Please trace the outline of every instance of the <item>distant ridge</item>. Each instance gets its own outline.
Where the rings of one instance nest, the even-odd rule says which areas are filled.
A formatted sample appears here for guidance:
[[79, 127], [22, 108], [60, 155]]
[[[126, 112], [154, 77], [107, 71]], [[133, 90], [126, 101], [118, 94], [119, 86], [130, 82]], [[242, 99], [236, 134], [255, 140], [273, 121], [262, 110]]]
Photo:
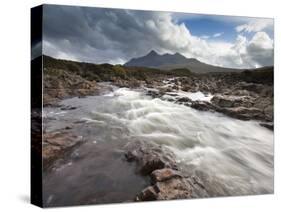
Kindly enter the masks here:
[[124, 64], [124, 66], [137, 67], [147, 67], [160, 69], [167, 70], [185, 68], [195, 73], [199, 73], [220, 72], [240, 72], [246, 70], [244, 69], [239, 69], [227, 68], [216, 66], [211, 65], [201, 62], [198, 60], [194, 58], [187, 58], [184, 56], [178, 53], [172, 54], [166, 54], [168, 53], [161, 55], [156, 52], [157, 51], [152, 50], [146, 55], [138, 58], [134, 58]]

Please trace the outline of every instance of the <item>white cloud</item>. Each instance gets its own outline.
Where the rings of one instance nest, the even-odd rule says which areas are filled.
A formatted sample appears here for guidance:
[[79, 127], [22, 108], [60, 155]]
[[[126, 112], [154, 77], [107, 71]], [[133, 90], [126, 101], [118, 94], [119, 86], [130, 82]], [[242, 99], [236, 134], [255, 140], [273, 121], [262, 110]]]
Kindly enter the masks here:
[[264, 32], [257, 32], [250, 41], [247, 47], [247, 51], [249, 59], [253, 63], [255, 67], [258, 67], [262, 65], [269, 65], [273, 64], [273, 53], [274, 55], [273, 48], [273, 42], [268, 35]]
[[255, 32], [261, 31], [268, 28], [273, 27], [273, 19], [254, 19], [245, 24], [239, 25], [235, 28], [237, 32]]
[[250, 45], [253, 45], [258, 46], [263, 49], [272, 49], [273, 47], [273, 42], [269, 36], [268, 37], [267, 33], [263, 32], [257, 32], [253, 37], [251, 41], [250, 40]]
[[273, 42], [265, 32], [257, 32], [250, 41], [245, 37], [241, 35], [238, 35], [235, 43], [211, 40], [207, 40], [208, 38], [222, 36], [223, 32], [213, 34], [212, 36], [193, 36], [186, 26], [182, 24], [180, 25], [174, 24], [168, 14], [166, 16], [156, 20], [153, 20], [149, 25], [154, 34], [154, 36], [159, 38], [160, 42], [156, 48], [160, 52], [164, 53], [168, 50], [172, 53], [178, 52], [188, 57], [193, 57], [210, 64], [228, 67], [239, 68], [253, 68], [268, 65], [272, 65], [273, 61]]
[[225, 33], [223, 32], [218, 32], [220, 33], [216, 33], [212, 35], [203, 35], [199, 37], [202, 39], [206, 39], [204, 40], [211, 38], [216, 38], [221, 36]]
[[214, 38], [222, 36], [224, 33], [225, 32], [219, 32], [221, 33], [217, 33], [213, 34], [213, 36]]
[[209, 39], [211, 37], [207, 35], [203, 35], [201, 36], [200, 37], [200, 38], [205, 39]]

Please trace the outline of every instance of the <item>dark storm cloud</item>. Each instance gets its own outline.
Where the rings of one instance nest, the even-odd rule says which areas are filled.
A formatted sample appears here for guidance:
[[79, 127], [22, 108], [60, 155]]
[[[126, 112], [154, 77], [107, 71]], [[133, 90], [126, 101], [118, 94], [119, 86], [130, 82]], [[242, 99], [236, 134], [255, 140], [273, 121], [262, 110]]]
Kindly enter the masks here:
[[252, 45], [251, 45], [247, 48], [249, 56], [250, 57], [252, 61], [256, 61], [257, 62], [257, 66], [272, 66], [274, 61], [273, 60], [274, 56], [274, 52], [273, 49], [261, 49], [260, 47]]
[[152, 39], [147, 39], [149, 34], [146, 29], [145, 25], [145, 21], [153, 17], [155, 15], [151, 12], [139, 11], [132, 11], [108, 9], [72, 7], [62, 6], [46, 5], [44, 8], [44, 39], [47, 43], [48, 49], [46, 49], [47, 53], [56, 54], [59, 56], [61, 54], [68, 54], [74, 58], [79, 60], [86, 61], [101, 62], [118, 60], [119, 59], [124, 61], [136, 56], [147, 53], [151, 46], [157, 44], [157, 41]]

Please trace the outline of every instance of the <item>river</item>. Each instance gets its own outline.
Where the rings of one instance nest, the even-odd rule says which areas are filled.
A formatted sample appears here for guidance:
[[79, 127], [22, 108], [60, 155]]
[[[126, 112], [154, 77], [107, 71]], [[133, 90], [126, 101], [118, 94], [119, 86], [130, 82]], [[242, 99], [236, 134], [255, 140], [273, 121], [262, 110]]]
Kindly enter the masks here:
[[[198, 111], [189, 107], [145, 95], [144, 89], [137, 89], [119, 88], [107, 85], [112, 90], [106, 89], [100, 96], [90, 96], [83, 98], [73, 98], [64, 100], [59, 103], [66, 106], [75, 106], [75, 110], [62, 110], [58, 107], [44, 107], [44, 128], [47, 132], [56, 131], [71, 125], [72, 132], [83, 137], [83, 144], [78, 146], [69, 157], [62, 159], [57, 166], [43, 175], [43, 182], [44, 204], [50, 206], [71, 205], [97, 203], [126, 202], [133, 201], [136, 194], [149, 185], [149, 179], [135, 173], [134, 163], [128, 163], [124, 157], [124, 146], [129, 142], [140, 140], [164, 145], [175, 153], [177, 161], [187, 175], [196, 174], [204, 184], [210, 196], [265, 194], [273, 192], [273, 132], [259, 125], [258, 121], [243, 121], [231, 118], [219, 113], [215, 113]], [[194, 98], [204, 98], [208, 102], [210, 97], [198, 93], [190, 95]]]

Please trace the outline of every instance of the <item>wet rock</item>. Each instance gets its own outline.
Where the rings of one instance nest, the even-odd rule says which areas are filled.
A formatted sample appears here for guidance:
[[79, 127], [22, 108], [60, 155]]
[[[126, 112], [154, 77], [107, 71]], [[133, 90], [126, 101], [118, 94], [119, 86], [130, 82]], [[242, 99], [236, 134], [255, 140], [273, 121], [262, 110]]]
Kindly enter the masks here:
[[268, 129], [273, 131], [274, 129], [274, 124], [272, 123], [260, 123], [260, 126], [262, 126]]
[[130, 150], [126, 152], [125, 156], [128, 162], [136, 161], [138, 158], [138, 151], [136, 150]]
[[261, 95], [259, 96], [269, 98], [267, 97], [272, 98], [273, 98], [274, 94], [273, 87], [271, 86], [267, 86], [258, 94], [255, 95]]
[[187, 92], [191, 90], [193, 88], [189, 85], [186, 85], [182, 86], [181, 90], [186, 91]]
[[266, 120], [271, 121], [273, 121], [273, 105], [269, 105], [265, 107], [263, 111], [266, 118]]
[[178, 99], [177, 98], [176, 103], [192, 103], [192, 100], [190, 98], [186, 97], [182, 97]]
[[[267, 110], [258, 108], [251, 106], [252, 104], [248, 102], [249, 103], [242, 102], [239, 104], [236, 102], [235, 104], [236, 99], [234, 102], [228, 103], [230, 102], [217, 103], [217, 105], [208, 102], [200, 101], [194, 101], [190, 106], [195, 109], [203, 111], [217, 112], [222, 113], [231, 117], [243, 120], [253, 120], [272, 121], [273, 119], [273, 107], [268, 107]], [[238, 106], [241, 105], [243, 106]]]
[[233, 96], [219, 95], [215, 95], [211, 100], [212, 103], [220, 107], [237, 107], [239, 106], [250, 107], [253, 105], [253, 101], [251, 97], [247, 96]]
[[211, 100], [212, 103], [217, 105], [221, 107], [232, 107], [234, 103], [234, 100], [228, 97], [219, 95], [215, 95], [217, 96], [214, 96]]
[[191, 105], [192, 108], [203, 111], [215, 111], [216, 109], [216, 107], [210, 103], [205, 101], [193, 101]]
[[274, 115], [273, 112], [274, 111], [273, 104], [273, 99], [270, 97], [258, 97], [260, 98], [256, 98], [255, 101], [254, 107], [261, 109], [263, 111], [265, 119], [264, 121], [268, 121], [272, 122], [273, 120]]
[[163, 200], [184, 199], [191, 198], [192, 192], [192, 187], [190, 183], [186, 178], [180, 177], [175, 177], [165, 180], [166, 181], [157, 182], [153, 185], [146, 188], [139, 194], [137, 195], [136, 200], [139, 201]]
[[118, 79], [113, 78], [112, 81], [113, 84], [119, 87], [123, 87], [134, 88], [140, 87], [141, 85], [145, 83], [145, 82], [132, 78], [133, 79], [127, 80], [118, 78]]
[[[219, 75], [217, 76], [194, 76], [191, 78], [180, 78], [177, 80], [181, 82], [182, 90], [193, 92], [200, 91], [204, 93], [216, 93], [211, 100], [211, 102], [203, 101], [193, 101], [188, 98], [166, 98], [165, 100], [172, 101], [179, 104], [183, 104], [202, 111], [219, 112], [234, 118], [245, 120], [259, 120], [267, 122], [272, 122], [273, 118], [273, 90], [271, 85], [267, 85], [255, 83], [244, 82], [240, 79], [234, 84], [235, 79], [231, 79], [232, 75]], [[165, 91], [168, 95], [170, 93]]]
[[177, 199], [184, 199], [194, 197], [202, 197], [207, 196], [207, 192], [202, 184], [200, 180], [196, 180], [189, 176], [184, 176], [175, 161], [175, 156], [172, 152], [167, 149], [153, 143], [149, 143], [139, 141], [130, 143], [125, 147], [127, 151], [125, 155], [127, 160], [130, 162], [135, 161], [137, 166], [138, 171], [143, 175], [149, 175], [151, 179], [151, 185], [142, 190], [136, 197], [136, 201], [168, 200]]
[[179, 90], [179, 85], [176, 85], [176, 84], [172, 86], [172, 89], [175, 90]]
[[191, 198], [192, 191], [192, 187], [190, 183], [187, 180], [187, 179], [181, 177], [177, 177], [161, 182], [157, 182], [154, 187], [155, 187], [155, 190], [158, 191], [157, 196], [157, 200], [165, 200], [182, 199]]
[[50, 90], [48, 91], [47, 89], [46, 91], [43, 95], [43, 102], [44, 106], [51, 106], [56, 104], [58, 99], [59, 98], [54, 97], [57, 95], [51, 93], [53, 92]]
[[69, 133], [63, 131], [61, 132], [50, 133], [46, 133], [42, 136], [44, 137], [44, 142], [53, 145], [60, 146], [64, 148], [70, 147], [76, 145], [77, 143], [82, 141], [83, 137], [81, 136], [71, 135], [73, 134]]
[[69, 105], [64, 105], [66, 106], [63, 106], [59, 109], [64, 110], [73, 110], [77, 109], [77, 107]]
[[161, 86], [163, 86], [163, 79], [156, 79], [150, 78], [152, 79], [146, 79], [145, 82], [147, 88], [157, 88]]
[[225, 114], [234, 118], [240, 119], [243, 120], [252, 120], [250, 119], [262, 120], [264, 119], [264, 115], [263, 111], [257, 108], [251, 107], [253, 108], [240, 107], [237, 107], [233, 108], [222, 108], [217, 111]]
[[262, 84], [254, 83], [240, 82], [241, 83], [237, 83], [236, 87], [237, 86], [239, 89], [244, 90], [242, 89], [250, 91], [257, 93], [260, 93], [261, 91], [264, 87]]
[[133, 143], [129, 143], [126, 147], [127, 150], [125, 156], [126, 158], [129, 162], [134, 161], [137, 163], [138, 169], [139, 172], [144, 175], [148, 175], [149, 174], [155, 170], [165, 168], [172, 168], [177, 169], [177, 166], [175, 160], [175, 155], [162, 146], [158, 145], [154, 145], [146, 142], [131, 142]]
[[136, 196], [136, 201], [150, 201], [157, 200], [157, 197], [158, 195], [154, 187], [152, 186], [150, 186], [141, 191], [141, 193]]
[[44, 169], [49, 168], [55, 160], [60, 159], [58, 158], [63, 158], [65, 154], [67, 154], [73, 148], [79, 144], [83, 141], [83, 137], [81, 136], [76, 136], [68, 132], [62, 130], [59, 132], [53, 132], [47, 133], [45, 132], [43, 136], [43, 144], [42, 151], [43, 163]]
[[208, 197], [210, 196], [207, 191], [203, 183], [198, 176], [192, 176], [188, 178], [187, 179], [192, 187], [192, 198], [197, 198]]
[[178, 96], [178, 94], [176, 93], [167, 93], [168, 95], [174, 97]]
[[233, 90], [229, 92], [231, 94], [235, 96], [250, 96], [251, 93], [249, 91], [245, 90], [239, 90], [241, 89], [237, 90]]
[[54, 145], [50, 145], [46, 144], [48, 145], [43, 145], [43, 149], [42, 154], [44, 167], [49, 166], [51, 162], [52, 162], [57, 158], [58, 158], [62, 151], [62, 147]]
[[160, 94], [159, 90], [154, 89], [156, 90], [154, 90], [150, 89], [152, 90], [148, 90], [146, 94], [152, 97], [153, 98], [159, 98], [163, 95], [161, 94]]
[[164, 94], [169, 92], [173, 92], [173, 89], [170, 87], [160, 87], [159, 90], [160, 94], [164, 95]]
[[164, 168], [162, 169], [154, 170], [151, 174], [151, 178], [152, 182], [160, 182], [165, 181], [177, 176], [180, 176], [179, 172], [175, 170], [168, 168]]

